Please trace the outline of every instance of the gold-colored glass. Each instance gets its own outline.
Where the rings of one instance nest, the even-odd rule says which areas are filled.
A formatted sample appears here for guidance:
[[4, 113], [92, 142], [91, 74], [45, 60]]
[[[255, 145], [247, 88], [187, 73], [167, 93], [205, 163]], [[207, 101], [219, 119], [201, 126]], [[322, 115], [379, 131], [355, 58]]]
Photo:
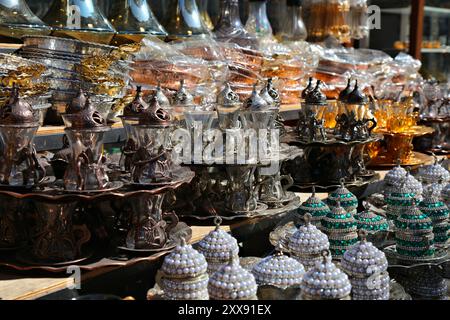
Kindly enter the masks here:
[[168, 0], [168, 14], [163, 24], [169, 34], [167, 38], [170, 41], [188, 38], [189, 37], [198, 36], [203, 37], [210, 34], [208, 28], [204, 23], [195, 0]]
[[154, 35], [164, 39], [167, 35], [167, 32], [158, 21], [154, 15], [147, 1], [148, 0], [115, 0], [109, 14], [109, 20], [116, 30], [117, 32], [113, 40], [112, 44], [117, 45], [128, 43], [138, 43], [148, 34]]
[[0, 0], [0, 35], [9, 38], [19, 39], [25, 35], [49, 35], [52, 29], [39, 19], [30, 9], [24, 0]]
[[56, 36], [77, 39], [83, 41], [94, 42], [104, 44], [109, 44], [113, 38], [116, 32], [114, 28], [98, 7], [95, 0], [55, 0], [43, 20], [53, 28], [52, 36]]

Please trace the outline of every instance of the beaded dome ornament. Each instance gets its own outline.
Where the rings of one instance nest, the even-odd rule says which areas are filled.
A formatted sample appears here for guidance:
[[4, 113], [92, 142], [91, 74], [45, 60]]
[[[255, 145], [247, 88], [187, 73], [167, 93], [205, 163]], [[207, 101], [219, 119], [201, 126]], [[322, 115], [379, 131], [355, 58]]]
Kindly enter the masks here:
[[443, 184], [450, 182], [450, 172], [444, 168], [441, 164], [440, 165], [438, 159], [434, 154], [434, 157], [435, 161], [433, 165], [425, 166], [420, 169], [418, 175], [422, 180], [425, 184], [429, 184], [438, 183], [442, 185]]
[[416, 195], [416, 199], [417, 199], [420, 201], [422, 198], [423, 191], [423, 187], [422, 183], [418, 180], [411, 174], [409, 169], [407, 169], [407, 173], [405, 183], [406, 187], [412, 192]]
[[341, 186], [335, 191], [330, 194], [327, 200], [328, 205], [331, 207], [335, 207], [339, 201], [341, 207], [345, 209], [348, 212], [354, 214], [357, 212], [358, 204], [358, 200], [356, 196], [348, 190], [345, 186], [345, 181], [343, 178], [341, 181]]
[[308, 213], [311, 215], [311, 223], [320, 229], [322, 224], [322, 221], [329, 212], [331, 211], [327, 204], [321, 200], [316, 196], [316, 190], [313, 185], [313, 191], [311, 196], [298, 208], [297, 212], [303, 217]]
[[370, 234], [373, 234], [382, 231], [386, 231], [389, 229], [389, 225], [386, 219], [382, 216], [378, 215], [370, 210], [369, 204], [365, 202], [364, 204], [365, 210], [354, 216], [357, 222], [358, 230], [364, 230]]
[[406, 179], [405, 175], [402, 180], [396, 183], [396, 185], [392, 188], [390, 193], [385, 195], [385, 201], [387, 205], [387, 219], [395, 221], [403, 212], [403, 211], [414, 205], [416, 201], [416, 194], [407, 186]]
[[252, 272], [255, 277], [256, 283], [260, 286], [265, 285], [269, 285], [284, 289], [296, 286], [300, 286], [305, 272], [304, 266], [296, 260], [287, 256], [283, 255], [282, 249], [279, 247], [277, 253], [263, 259], [253, 268]]
[[375, 247], [372, 243], [367, 241], [367, 232], [362, 230], [359, 233], [361, 241], [347, 250], [341, 261], [341, 269], [350, 277], [350, 281], [352, 285], [352, 295], [354, 300], [389, 300], [390, 280], [387, 272], [388, 262], [384, 253]]
[[420, 211], [416, 205], [413, 205], [402, 213], [395, 222], [396, 232], [395, 230], [396, 246], [396, 250], [399, 257], [406, 260], [423, 260], [423, 258], [428, 258], [433, 257], [435, 253], [433, 227], [432, 220], [427, 215]]
[[387, 173], [384, 179], [384, 190], [385, 194], [388, 194], [392, 193], [394, 188], [396, 184], [400, 181], [407, 175], [407, 171], [403, 168], [402, 168], [400, 164], [401, 162], [399, 159], [397, 162], [397, 166], [395, 167]]
[[329, 250], [330, 246], [328, 237], [315, 226], [311, 223], [312, 215], [308, 213], [304, 215], [305, 225], [299, 227], [299, 228], [290, 238], [288, 244], [289, 252], [291, 253], [292, 257], [296, 259], [308, 270], [313, 267], [318, 262], [322, 261], [322, 252], [325, 250]]
[[218, 216], [215, 220], [216, 229], [212, 231], [202, 240], [198, 244], [198, 251], [204, 255], [208, 264], [208, 274], [212, 275], [221, 267], [228, 264], [231, 260], [233, 256], [238, 258], [239, 249], [238, 244], [236, 239], [226, 232], [219, 228], [223, 220]]
[[335, 206], [332, 210], [325, 218], [323, 222], [323, 231], [327, 234], [330, 244], [330, 250], [334, 258], [341, 258], [349, 247], [357, 243], [358, 239], [357, 228], [357, 222], [354, 217], [353, 214], [348, 212], [341, 206], [340, 201], [337, 201]]
[[194, 249], [191, 245], [187, 245], [183, 239], [181, 245], [176, 247], [173, 252], [166, 257], [161, 268], [161, 279], [160, 283], [166, 299], [171, 300], [208, 300], [208, 284], [207, 263], [205, 257], [199, 252]]
[[350, 300], [351, 284], [347, 275], [338, 268], [332, 261], [331, 255], [329, 251], [324, 251], [322, 254], [322, 261], [318, 262], [315, 266], [304, 275], [301, 286], [303, 299], [306, 300]]
[[233, 257], [229, 264], [222, 267], [209, 278], [208, 289], [210, 299], [215, 300], [257, 300], [257, 285], [253, 274], [239, 265], [239, 258]]
[[433, 186], [430, 186], [425, 192], [424, 199], [419, 205], [419, 209], [425, 214], [432, 220], [433, 224], [434, 241], [436, 245], [447, 245], [449, 238], [449, 215], [450, 211], [446, 204], [439, 198], [439, 194]]

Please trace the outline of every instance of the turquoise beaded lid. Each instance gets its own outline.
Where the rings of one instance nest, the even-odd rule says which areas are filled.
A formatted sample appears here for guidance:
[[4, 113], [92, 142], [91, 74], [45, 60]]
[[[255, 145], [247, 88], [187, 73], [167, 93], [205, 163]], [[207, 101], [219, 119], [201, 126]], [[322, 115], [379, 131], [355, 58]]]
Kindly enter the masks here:
[[357, 222], [352, 213], [348, 212], [341, 206], [339, 201], [337, 201], [336, 205], [328, 215], [324, 219], [322, 223], [323, 229], [329, 238], [331, 254], [335, 257], [339, 257], [343, 255], [349, 247], [357, 243], [358, 239], [357, 228]]
[[344, 184], [344, 181], [341, 181], [341, 186], [335, 191], [330, 194], [327, 200], [328, 204], [331, 206], [329, 207], [335, 207], [337, 202], [340, 202], [340, 205], [348, 212], [353, 213], [358, 207], [358, 201], [357, 197], [346, 188]]
[[311, 197], [309, 198], [299, 207], [297, 212], [303, 217], [304, 215], [308, 213], [312, 216], [311, 223], [317, 227], [321, 228], [321, 223], [323, 219], [327, 214], [331, 212], [331, 211], [328, 205], [317, 197], [316, 194], [315, 187], [313, 187], [313, 192]]
[[418, 257], [416, 258], [432, 256], [435, 254], [433, 227], [433, 222], [427, 215], [420, 211], [418, 207], [415, 205], [407, 209], [404, 213], [399, 216], [395, 222], [396, 231], [395, 235], [396, 241], [396, 251], [400, 256], [413, 257]]
[[382, 216], [378, 215], [370, 210], [367, 204], [365, 206], [365, 210], [354, 216], [357, 222], [358, 230], [364, 230], [370, 234], [376, 233], [382, 231], [386, 231], [389, 229], [389, 225], [386, 219]]
[[387, 219], [395, 221], [400, 214], [406, 209], [414, 205], [417, 201], [415, 193], [407, 186], [406, 181], [406, 177], [403, 177], [403, 179], [395, 184], [391, 189], [391, 193], [385, 194], [385, 201], [387, 205]]
[[432, 187], [430, 187], [425, 194], [424, 200], [419, 204], [419, 209], [431, 219], [433, 223], [433, 231], [435, 238], [435, 244], [447, 244], [449, 237], [448, 233], [449, 231], [449, 215], [450, 211], [446, 204], [441, 200], [440, 201], [439, 195], [434, 193]]

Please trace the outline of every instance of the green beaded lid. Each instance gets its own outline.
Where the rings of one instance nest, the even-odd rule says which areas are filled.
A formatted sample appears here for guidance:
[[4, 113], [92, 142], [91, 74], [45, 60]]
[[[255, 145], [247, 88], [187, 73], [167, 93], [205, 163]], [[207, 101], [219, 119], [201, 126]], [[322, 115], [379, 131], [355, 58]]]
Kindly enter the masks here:
[[340, 201], [337, 201], [335, 206], [327, 215], [322, 222], [322, 225], [324, 229], [325, 233], [329, 234], [334, 233], [338, 233], [353, 232], [357, 231], [357, 222], [354, 217], [352, 213], [346, 211], [346, 209], [342, 207]]
[[412, 206], [404, 211], [405, 212], [399, 216], [395, 222], [395, 227], [396, 225], [397, 230], [408, 230], [412, 235], [417, 234], [421, 234], [433, 231], [433, 225], [432, 220], [415, 205]]
[[308, 213], [311, 214], [313, 223], [316, 220], [322, 220], [327, 214], [331, 212], [331, 211], [328, 205], [317, 197], [315, 187], [313, 187], [313, 192], [311, 196], [298, 208], [298, 213], [303, 216]]
[[341, 181], [341, 186], [335, 191], [330, 194], [327, 200], [328, 204], [332, 207], [335, 207], [337, 202], [340, 202], [340, 204], [346, 211], [351, 212], [357, 209], [358, 205], [358, 201], [357, 197], [346, 188], [344, 184], [344, 181]]
[[434, 197], [426, 197], [419, 205], [419, 209], [434, 221], [437, 220], [444, 220], [449, 218], [449, 215], [450, 211], [446, 204], [438, 198], [433, 196]]
[[369, 204], [365, 204], [365, 210], [354, 216], [357, 222], [358, 230], [364, 230], [370, 233], [375, 233], [380, 231], [384, 231], [388, 230], [389, 226], [387, 220], [383, 217], [371, 211], [368, 205]]
[[390, 193], [385, 196], [385, 201], [391, 208], [398, 209], [402, 209], [406, 207], [409, 207], [415, 204], [416, 195], [407, 184], [406, 178], [403, 178], [401, 181], [394, 185]]

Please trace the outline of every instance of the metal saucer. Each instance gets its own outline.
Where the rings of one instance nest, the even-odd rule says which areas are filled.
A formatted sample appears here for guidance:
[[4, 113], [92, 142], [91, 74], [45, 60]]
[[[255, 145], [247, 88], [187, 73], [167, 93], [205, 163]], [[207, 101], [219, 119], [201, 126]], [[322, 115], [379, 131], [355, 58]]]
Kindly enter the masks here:
[[390, 264], [390, 267], [398, 267], [424, 265], [431, 265], [435, 264], [436, 265], [444, 263], [450, 258], [449, 254], [447, 249], [437, 248], [435, 253], [433, 257], [410, 257], [399, 255], [396, 250], [396, 245], [392, 245], [383, 249], [383, 250], [387, 257], [389, 259], [393, 262], [398, 262]]
[[94, 248], [88, 248], [84, 250], [80, 258], [71, 261], [59, 262], [53, 262], [33, 260], [32, 256], [29, 250], [25, 249], [21, 250], [16, 253], [16, 257], [17, 261], [28, 265], [37, 266], [60, 267], [79, 264], [80, 263], [87, 260], [93, 256], [94, 252]]
[[115, 191], [122, 188], [124, 185], [124, 183], [119, 181], [115, 181], [111, 182], [108, 183], [106, 188], [99, 190], [101, 189], [89, 190], [67, 190], [64, 188], [63, 181], [59, 180], [52, 187], [53, 190], [64, 192], [67, 194], [96, 194]]

